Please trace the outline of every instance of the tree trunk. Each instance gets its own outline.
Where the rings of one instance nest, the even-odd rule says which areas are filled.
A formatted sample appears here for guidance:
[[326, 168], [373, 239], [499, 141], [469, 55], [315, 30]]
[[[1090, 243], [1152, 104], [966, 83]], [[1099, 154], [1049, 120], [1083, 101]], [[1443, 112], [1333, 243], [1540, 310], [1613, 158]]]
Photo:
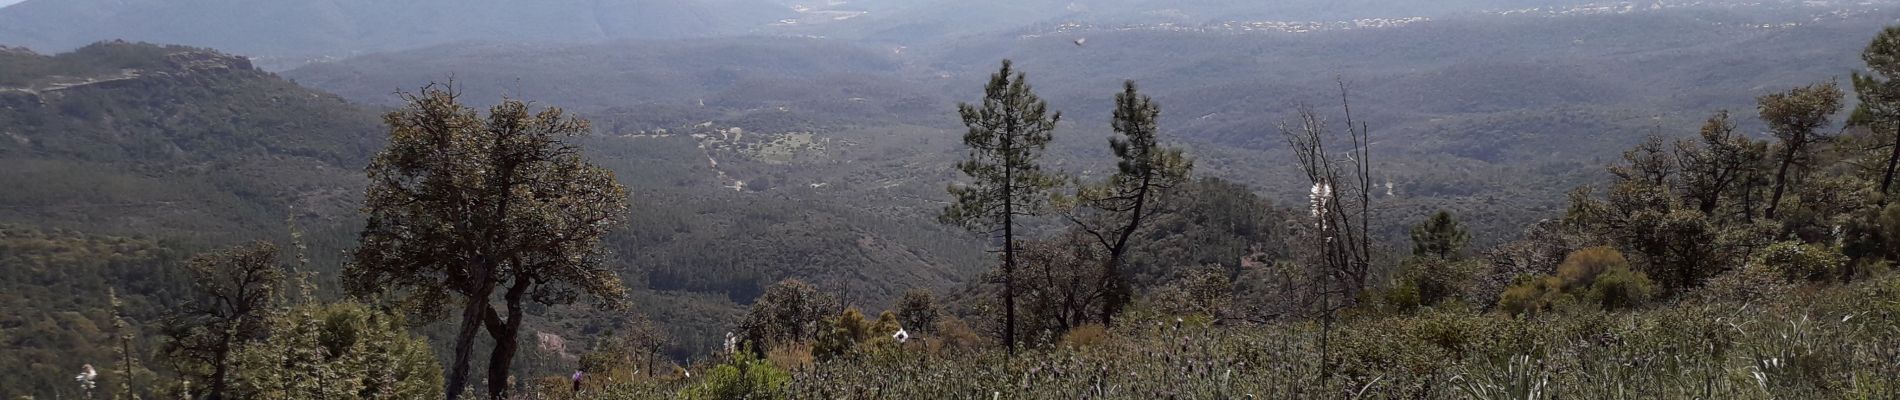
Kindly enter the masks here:
[[211, 389], [207, 398], [211, 400], [222, 400], [227, 387], [227, 382], [229, 355], [232, 351], [231, 344], [234, 338], [228, 327], [226, 333], [222, 335], [220, 346], [216, 355], [214, 369], [211, 379]]
[[1769, 204], [1765, 212], [1765, 217], [1772, 220], [1776, 217], [1777, 211], [1787, 183], [1787, 175], [1797, 150], [1798, 149], [1791, 144], [1785, 153], [1777, 174], [1774, 187]]
[[1895, 124], [1893, 131], [1893, 136], [1894, 140], [1880, 187], [1880, 192], [1882, 196], [1878, 204], [1882, 206], [1887, 205], [1887, 196], [1896, 172], [1896, 168], [1900, 166], [1900, 124]]
[[479, 332], [485, 317], [484, 312], [488, 310], [488, 291], [484, 290], [478, 295], [473, 294], [466, 296], [461, 326], [457, 334], [454, 349], [454, 358], [445, 381], [445, 392], [448, 400], [457, 400], [463, 389], [468, 386], [470, 364], [475, 343], [475, 336]]
[[509, 379], [513, 359], [519, 348], [518, 337], [523, 321], [523, 301], [528, 288], [532, 285], [532, 279], [524, 276], [517, 276], [504, 297], [508, 313], [506, 321], [502, 320], [489, 308], [483, 307], [487, 312], [486, 322], [490, 335], [495, 341], [495, 347], [488, 365], [488, 389], [490, 398], [496, 400], [505, 399], [510, 388]]
[[[1016, 265], [1015, 258], [1015, 243], [1013, 235], [1013, 192], [1006, 189], [1004, 209], [1004, 251], [1005, 255], [1004, 276], [1004, 299], [1005, 319], [1003, 339], [1006, 344], [1006, 349], [1009, 355], [1014, 356], [1016, 347], [1015, 337], [1017, 322], [1015, 299], [1014, 274]], [[1005, 181], [1013, 185], [1013, 179]]]
[[[517, 332], [509, 332], [499, 333], [491, 332], [491, 336], [495, 339], [496, 343], [489, 362], [487, 374], [487, 388], [491, 399], [501, 400], [505, 398], [510, 388], [508, 379], [513, 359], [518, 349]], [[515, 314], [514, 307], [510, 307], [510, 314]], [[510, 322], [511, 326], [516, 325]]]
[[1110, 251], [1110, 255], [1104, 275], [1110, 282], [1101, 317], [1104, 327], [1113, 326], [1113, 316], [1121, 311], [1132, 299], [1132, 289], [1131, 280], [1121, 268], [1131, 237], [1142, 221], [1146, 202], [1151, 187], [1154, 171], [1152, 165], [1148, 171], [1144, 171], [1140, 185], [1137, 191], [1129, 222], [1122, 230]]

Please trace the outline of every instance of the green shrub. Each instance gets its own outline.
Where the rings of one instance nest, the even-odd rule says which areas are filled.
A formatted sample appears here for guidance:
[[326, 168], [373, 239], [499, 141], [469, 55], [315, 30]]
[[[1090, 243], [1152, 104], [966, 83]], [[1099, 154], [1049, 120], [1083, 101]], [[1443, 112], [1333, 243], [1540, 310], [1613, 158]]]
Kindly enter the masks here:
[[[1474, 280], [1481, 265], [1471, 261], [1459, 261], [1428, 257], [1414, 257], [1407, 260], [1403, 271], [1393, 289], [1402, 293], [1389, 293], [1388, 296], [1401, 296], [1387, 300], [1409, 301], [1418, 306], [1431, 306], [1444, 302], [1462, 299], [1473, 289]], [[1389, 303], [1402, 310], [1409, 309], [1405, 303]]]
[[895, 313], [888, 311], [881, 313], [878, 320], [874, 322], [865, 319], [862, 313], [854, 307], [837, 317], [826, 320], [812, 351], [819, 360], [827, 360], [850, 353], [862, 344], [880, 339], [888, 339], [900, 328]]
[[1645, 274], [1624, 268], [1615, 268], [1598, 275], [1591, 285], [1586, 297], [1589, 301], [1607, 310], [1631, 309], [1639, 306], [1648, 301], [1656, 291], [1656, 286]]
[[680, 397], [686, 399], [780, 399], [789, 397], [785, 387], [791, 380], [790, 374], [773, 366], [770, 362], [758, 358], [749, 351], [741, 351], [733, 353], [733, 358], [729, 362], [717, 366], [707, 373], [703, 381], [682, 391]]
[[1782, 298], [1787, 295], [1791, 287], [1778, 271], [1760, 265], [1748, 265], [1713, 277], [1697, 294], [1697, 298], [1704, 302], [1734, 304], [1750, 304]]
[[1765, 247], [1755, 262], [1780, 273], [1788, 281], [1823, 281], [1836, 276], [1846, 264], [1847, 260], [1841, 253], [1830, 247], [1802, 243], [1795, 241], [1784, 241]]
[[1536, 314], [1579, 301], [1583, 301], [1607, 310], [1635, 308], [1648, 301], [1658, 291], [1655, 283], [1645, 274], [1631, 269], [1626, 259], [1616, 250], [1606, 247], [1593, 247], [1571, 253], [1559, 267], [1555, 276], [1524, 277], [1503, 292], [1498, 305], [1500, 309], [1513, 315]]
[[1519, 279], [1517, 283], [1506, 289], [1500, 296], [1498, 308], [1512, 315], [1536, 314], [1541, 312], [1550, 310], [1562, 295], [1563, 284], [1561, 279], [1548, 276], [1527, 276]]
[[1386, 289], [1379, 293], [1379, 297], [1385, 305], [1396, 311], [1405, 312], [1410, 312], [1422, 305], [1423, 301], [1416, 283], [1401, 280], [1392, 287]]
[[1568, 255], [1558, 268], [1556, 273], [1565, 289], [1576, 289], [1588, 287], [1596, 280], [1597, 276], [1614, 269], [1629, 269], [1629, 263], [1625, 257], [1615, 249], [1603, 246], [1580, 249]]

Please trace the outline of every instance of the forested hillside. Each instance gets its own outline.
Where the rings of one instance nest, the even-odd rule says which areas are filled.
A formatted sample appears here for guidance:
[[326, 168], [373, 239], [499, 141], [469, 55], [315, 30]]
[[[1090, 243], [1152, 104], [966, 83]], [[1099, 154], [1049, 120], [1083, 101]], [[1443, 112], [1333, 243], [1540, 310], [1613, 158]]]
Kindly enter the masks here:
[[[284, 73], [300, 82], [368, 103], [387, 104], [404, 84], [453, 78], [470, 86], [478, 102], [508, 94], [568, 106], [627, 132], [686, 128], [706, 121], [752, 133], [875, 131], [868, 143], [948, 150], [949, 142], [916, 146], [913, 126], [957, 131], [947, 110], [1001, 58], [1017, 59], [1025, 71], [1045, 78], [1039, 88], [1077, 133], [1057, 136], [1052, 156], [1078, 174], [1100, 171], [1081, 161], [1107, 156], [1098, 146], [1109, 111], [1103, 89], [1135, 78], [1173, 114], [1160, 125], [1201, 158], [1209, 175], [1250, 184], [1284, 202], [1306, 196], [1293, 171], [1275, 163], [1286, 155], [1274, 128], [1300, 104], [1335, 104], [1336, 79], [1349, 83], [1365, 122], [1387, 135], [1379, 142], [1384, 180], [1394, 184], [1393, 217], [1421, 218], [1441, 208], [1471, 216], [1481, 243], [1493, 243], [1563, 207], [1562, 191], [1548, 190], [1600, 180], [1586, 171], [1649, 134], [1694, 131], [1709, 109], [1747, 110], [1760, 91], [1821, 76], [1843, 76], [1854, 64], [1860, 45], [1839, 39], [1879, 28], [1893, 12], [1841, 13], [1799, 7], [1756, 9], [1698, 8], [1572, 16], [1454, 17], [1398, 27], [1302, 33], [1176, 30], [1144, 25], [1035, 28], [963, 37], [919, 48], [810, 39], [754, 38], [624, 43], [547, 48], [501, 45], [455, 45], [316, 64]], [[948, 165], [950, 153], [897, 157], [910, 165]], [[949, 176], [902, 176], [927, 186], [947, 185]], [[1402, 234], [1403, 225], [1386, 224], [1387, 235]], [[1760, 129], [1753, 120], [1738, 120], [1745, 128]]]
[[286, 215], [316, 218], [319, 224], [344, 224], [342, 216], [352, 214], [362, 179], [358, 171], [379, 143], [374, 114], [332, 95], [302, 88], [253, 67], [247, 59], [204, 49], [104, 41], [66, 54], [44, 55], [17, 48], [4, 50], [5, 84], [0, 89], [0, 130], [8, 139], [0, 142], [0, 161], [10, 173], [0, 177], [8, 188], [0, 213], [9, 222], [113, 234], [146, 234], [214, 243], [272, 233], [281, 236]]
[[1900, 167], [1900, 15], [1885, 2], [1518, 2], [1479, 0], [1409, 4], [1356, 1], [866, 1], [738, 0], [439, 3], [30, 0], [0, 9], [0, 277], [0, 367], [3, 398], [1125, 398], [1895, 398], [1900, 374], [1900, 207], [1890, 204]]

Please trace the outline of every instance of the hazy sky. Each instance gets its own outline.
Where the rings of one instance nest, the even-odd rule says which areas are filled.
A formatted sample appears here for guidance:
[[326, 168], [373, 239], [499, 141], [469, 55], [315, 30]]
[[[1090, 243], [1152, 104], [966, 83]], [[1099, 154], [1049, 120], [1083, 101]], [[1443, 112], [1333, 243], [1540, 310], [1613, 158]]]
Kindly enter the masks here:
[[3, 7], [24, 1], [25, 0], [0, 0], [0, 7]]

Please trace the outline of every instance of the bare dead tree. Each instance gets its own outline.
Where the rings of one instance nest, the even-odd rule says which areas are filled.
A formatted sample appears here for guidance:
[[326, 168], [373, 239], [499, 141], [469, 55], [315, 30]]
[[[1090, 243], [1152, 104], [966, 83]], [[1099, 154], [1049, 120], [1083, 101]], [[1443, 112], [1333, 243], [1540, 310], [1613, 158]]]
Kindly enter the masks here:
[[1340, 81], [1339, 86], [1346, 127], [1345, 133], [1351, 146], [1340, 161], [1327, 148], [1328, 139], [1337, 140], [1318, 111], [1308, 106], [1299, 106], [1297, 124], [1280, 123], [1279, 129], [1311, 184], [1311, 235], [1303, 239], [1313, 246], [1305, 263], [1310, 276], [1305, 308], [1319, 314], [1323, 328], [1321, 350], [1323, 357], [1327, 354], [1326, 341], [1336, 312], [1351, 305], [1366, 288], [1371, 275], [1372, 242], [1369, 233], [1372, 190], [1368, 126], [1354, 120], [1351, 110], [1349, 92], [1345, 83]]

